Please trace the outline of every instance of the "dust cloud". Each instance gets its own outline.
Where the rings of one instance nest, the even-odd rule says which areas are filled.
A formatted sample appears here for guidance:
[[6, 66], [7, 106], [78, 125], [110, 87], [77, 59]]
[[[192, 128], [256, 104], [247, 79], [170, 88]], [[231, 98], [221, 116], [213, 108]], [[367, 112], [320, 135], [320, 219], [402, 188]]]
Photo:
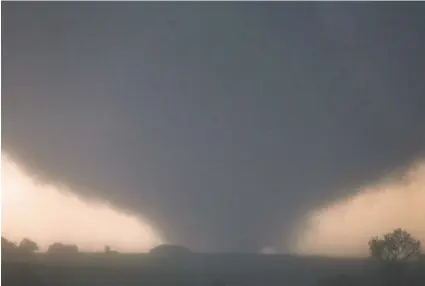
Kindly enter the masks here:
[[412, 165], [410, 169], [401, 174], [397, 173], [384, 179], [377, 183], [360, 190], [356, 195], [341, 201], [336, 202], [322, 209], [316, 210], [309, 214], [306, 219], [307, 227], [302, 231], [297, 243], [296, 252], [300, 254], [315, 255], [361, 257], [368, 254], [368, 240], [373, 236], [379, 236], [400, 227], [408, 231], [417, 239], [425, 244], [425, 160]]
[[156, 231], [139, 217], [125, 213], [114, 208], [106, 203], [86, 201], [76, 196], [65, 186], [39, 182], [23, 169], [8, 155], [2, 152], [1, 163], [1, 177], [2, 235], [15, 242], [19, 242], [22, 238], [27, 237], [37, 242], [42, 251], [55, 242], [77, 244], [81, 251], [102, 251], [106, 244], [114, 250], [122, 252], [145, 252], [157, 244], [162, 243], [162, 239]]

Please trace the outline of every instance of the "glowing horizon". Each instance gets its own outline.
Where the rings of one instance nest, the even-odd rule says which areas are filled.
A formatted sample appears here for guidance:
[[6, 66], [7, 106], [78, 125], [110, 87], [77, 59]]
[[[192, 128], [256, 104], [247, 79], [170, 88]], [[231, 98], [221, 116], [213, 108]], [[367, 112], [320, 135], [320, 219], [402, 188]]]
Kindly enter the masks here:
[[[1, 161], [2, 236], [18, 244], [21, 239], [27, 237], [37, 242], [43, 252], [51, 243], [58, 242], [76, 244], [81, 251], [102, 251], [106, 245], [120, 252], [145, 252], [164, 241], [157, 232], [146, 221], [135, 215], [130, 215], [106, 203], [86, 201], [78, 197], [68, 187], [39, 182], [35, 180], [3, 151]], [[300, 232], [295, 250], [296, 254], [357, 257], [368, 255], [367, 243], [370, 237], [388, 232], [401, 226], [425, 244], [425, 162], [423, 161], [411, 167], [402, 180], [389, 179], [363, 189], [357, 195], [335, 202], [329, 203], [327, 207], [311, 211], [306, 220], [310, 226]], [[280, 252], [271, 246], [266, 246], [259, 252], [268, 254]]]
[[362, 189], [358, 194], [344, 200], [334, 202], [322, 209], [315, 210], [308, 215], [306, 220], [309, 225], [306, 229], [302, 230], [295, 251], [300, 254], [315, 255], [361, 257], [368, 255], [368, 240], [374, 236], [380, 236], [397, 228], [403, 228], [425, 244], [425, 160], [413, 165], [406, 173], [401, 180], [396, 178], [389, 177], [377, 184]]
[[39, 246], [41, 251], [45, 251], [50, 244], [57, 242], [77, 245], [81, 251], [102, 251], [106, 245], [120, 252], [145, 252], [164, 241], [159, 234], [141, 218], [135, 215], [130, 215], [119, 210], [106, 203], [86, 201], [78, 197], [67, 187], [54, 184], [48, 184], [36, 181], [4, 152], [2, 152], [1, 163], [2, 236], [14, 242], [18, 242], [26, 237], [35, 241]]

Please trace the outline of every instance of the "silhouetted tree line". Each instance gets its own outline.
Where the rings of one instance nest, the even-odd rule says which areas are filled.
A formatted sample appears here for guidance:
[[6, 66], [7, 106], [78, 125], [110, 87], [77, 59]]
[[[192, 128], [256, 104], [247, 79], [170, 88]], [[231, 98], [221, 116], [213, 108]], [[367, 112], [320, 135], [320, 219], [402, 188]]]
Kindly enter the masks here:
[[[31, 239], [25, 238], [21, 241], [18, 245], [2, 236], [1, 248], [3, 253], [9, 254], [28, 253], [33, 253], [39, 250], [39, 247], [36, 242], [32, 241]], [[49, 246], [46, 253], [78, 253], [78, 247], [75, 245], [69, 245], [57, 242]]]
[[3, 237], [1, 239], [1, 244], [2, 260], [6, 260], [12, 258], [19, 258], [26, 257], [26, 258], [30, 257], [30, 254], [34, 253], [34, 252], [39, 250], [39, 248], [37, 244], [33, 241], [27, 238], [24, 238], [18, 245], [14, 243]]
[[[342, 274], [325, 278], [320, 280], [317, 285], [330, 286], [363, 286], [367, 285], [380, 286], [421, 286], [425, 285], [425, 257], [421, 255], [421, 243], [405, 230], [397, 229], [392, 232], [387, 234], [382, 237], [374, 237], [369, 240], [370, 260], [380, 266], [379, 278], [371, 277], [367, 274], [356, 276], [346, 274]], [[17, 257], [34, 253], [39, 250], [37, 243], [25, 237], [19, 244], [15, 244], [2, 236], [1, 246], [2, 254], [2, 268], [3, 266], [3, 261], [7, 261], [7, 257]], [[70, 245], [57, 242], [48, 247], [47, 253], [70, 254], [79, 252], [77, 245]], [[6, 272], [9, 277], [7, 280], [13, 281], [26, 275], [17, 275], [13, 274], [17, 268], [19, 272], [31, 274], [24, 264], [15, 265], [12, 258], [12, 263], [8, 263]], [[170, 246], [161, 246], [153, 249], [150, 253], [157, 253], [168, 252], [169, 248], [179, 253], [183, 251], [181, 248]], [[105, 246], [104, 251], [105, 254], [116, 253], [109, 246]], [[212, 285], [226, 285], [224, 281], [216, 280]], [[31, 285], [20, 281], [18, 284], [9, 283], [8, 285]]]
[[[38, 269], [43, 266], [38, 264], [35, 258], [34, 253], [40, 250], [36, 242], [28, 238], [22, 239], [19, 244], [13, 242], [2, 236], [1, 241], [1, 249], [2, 267], [1, 279], [4, 284], [10, 286], [43, 286], [48, 285], [40, 278]], [[67, 244], [56, 242], [49, 246], [46, 252], [48, 254], [56, 254], [67, 255], [77, 253], [79, 252], [77, 245]], [[105, 253], [116, 253], [108, 247], [105, 247]]]
[[[9, 240], [2, 236], [1, 241], [1, 246], [2, 254], [10, 255], [15, 254], [30, 254], [39, 251], [39, 247], [37, 243], [32, 240], [28, 238], [21, 239], [21, 243], [17, 244]], [[65, 254], [78, 253], [79, 251], [78, 246], [73, 244], [64, 244], [59, 242], [55, 242], [49, 246], [46, 252], [49, 253], [61, 253]], [[105, 246], [104, 253], [119, 253], [116, 251], [112, 250], [110, 246]]]

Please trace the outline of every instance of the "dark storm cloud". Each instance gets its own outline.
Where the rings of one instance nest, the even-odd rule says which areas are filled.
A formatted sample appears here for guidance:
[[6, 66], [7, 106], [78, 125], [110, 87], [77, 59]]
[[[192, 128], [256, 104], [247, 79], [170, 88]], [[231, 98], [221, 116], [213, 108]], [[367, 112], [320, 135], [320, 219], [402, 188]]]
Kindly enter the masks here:
[[142, 214], [159, 226], [170, 240], [201, 250], [258, 250], [265, 245], [282, 242], [294, 219], [311, 207], [352, 192], [358, 186], [372, 181], [422, 155], [425, 148], [425, 6], [421, 3], [355, 3], [347, 4], [267, 3], [71, 3], [5, 3], [3, 7], [2, 23], [3, 75], [2, 84], [3, 138], [2, 147], [46, 179], [60, 181], [84, 190], [84, 195], [110, 200], [116, 205]]

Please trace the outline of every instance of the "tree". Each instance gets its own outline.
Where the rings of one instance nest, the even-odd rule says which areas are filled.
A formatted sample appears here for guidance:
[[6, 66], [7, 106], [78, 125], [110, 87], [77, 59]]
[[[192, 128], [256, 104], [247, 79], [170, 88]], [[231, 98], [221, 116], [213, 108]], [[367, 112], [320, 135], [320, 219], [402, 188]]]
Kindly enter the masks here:
[[386, 234], [383, 238], [374, 237], [369, 241], [369, 245], [371, 256], [383, 262], [383, 281], [385, 286], [396, 285], [394, 286], [403, 285], [409, 285], [405, 280], [404, 272], [405, 268], [403, 263], [411, 259], [418, 258], [420, 255], [420, 242], [412, 237], [407, 231], [398, 228], [391, 233]]
[[2, 235], [1, 240], [1, 248], [2, 252], [6, 252], [15, 251], [17, 248], [16, 244], [10, 241], [4, 237]]
[[20, 243], [18, 248], [22, 251], [28, 253], [32, 253], [39, 250], [37, 243], [27, 238], [24, 238]]
[[374, 237], [369, 241], [369, 245], [371, 256], [380, 260], [384, 262], [400, 262], [419, 257], [420, 253], [421, 247], [420, 241], [415, 239], [406, 231], [399, 228], [390, 233], [386, 234], [383, 238]]
[[2, 261], [4, 260], [8, 260], [13, 258], [16, 257], [17, 253], [18, 253], [18, 249], [15, 243], [9, 240], [2, 236], [1, 241], [1, 257]]

